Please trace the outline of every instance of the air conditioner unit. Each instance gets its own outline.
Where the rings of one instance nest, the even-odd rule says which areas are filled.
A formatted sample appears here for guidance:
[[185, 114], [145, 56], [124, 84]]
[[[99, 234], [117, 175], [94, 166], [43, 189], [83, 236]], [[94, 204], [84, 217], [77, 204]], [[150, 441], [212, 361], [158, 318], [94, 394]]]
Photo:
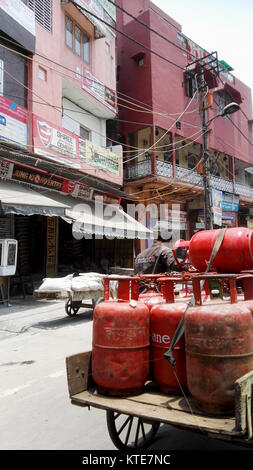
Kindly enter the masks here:
[[0, 239], [0, 276], [10, 276], [15, 274], [16, 270], [17, 261], [17, 257], [18, 241], [14, 239]]

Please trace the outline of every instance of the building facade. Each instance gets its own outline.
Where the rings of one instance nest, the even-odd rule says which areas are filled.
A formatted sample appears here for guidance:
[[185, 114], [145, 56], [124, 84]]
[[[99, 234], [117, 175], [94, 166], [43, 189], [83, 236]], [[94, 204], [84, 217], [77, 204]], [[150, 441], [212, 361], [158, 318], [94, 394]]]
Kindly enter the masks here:
[[[181, 237], [188, 238], [197, 230], [204, 227], [203, 222], [203, 108], [201, 108], [201, 89], [200, 78], [204, 78], [206, 99], [206, 118], [208, 126], [208, 141], [210, 160], [210, 183], [214, 201], [218, 198], [222, 207], [222, 213], [216, 214], [215, 226], [252, 225], [253, 208], [252, 167], [253, 160], [252, 143], [252, 100], [250, 88], [235, 77], [227, 63], [219, 60], [217, 53], [211, 55], [192, 40], [184, 35], [180, 25], [148, 0], [138, 0], [131, 2], [124, 0], [117, 0], [117, 28], [125, 34], [117, 34], [118, 99], [120, 126], [119, 131], [125, 152], [125, 191], [134, 198], [145, 205], [154, 204], [159, 208], [163, 203], [163, 211], [168, 203], [168, 212], [159, 216], [170, 221], [173, 209], [175, 217], [181, 224]], [[236, 101], [240, 106], [240, 110], [232, 115], [222, 117], [218, 115], [227, 104]], [[147, 244], [143, 240], [140, 249]]]
[[[120, 254], [124, 253], [125, 267], [132, 267], [133, 249], [133, 239], [135, 235], [135, 222], [124, 214], [120, 207], [123, 179], [122, 145], [107, 138], [107, 121], [115, 118], [117, 114], [116, 83], [116, 37], [112, 27], [115, 23], [115, 9], [107, 1], [93, 0], [78, 0], [74, 2], [66, 0], [7, 0], [0, 5], [0, 173], [0, 192], [1, 208], [0, 229], [2, 238], [14, 238], [18, 240], [17, 290], [30, 282], [30, 294], [34, 287], [34, 281], [46, 276], [60, 276], [76, 271], [96, 271], [107, 272], [108, 267], [121, 264]], [[103, 215], [108, 203], [113, 203], [115, 208], [114, 220], [108, 216], [105, 228]], [[106, 18], [106, 25], [96, 18]], [[13, 277], [12, 288], [14, 293], [15, 281]], [[78, 219], [82, 213], [81, 224]]]

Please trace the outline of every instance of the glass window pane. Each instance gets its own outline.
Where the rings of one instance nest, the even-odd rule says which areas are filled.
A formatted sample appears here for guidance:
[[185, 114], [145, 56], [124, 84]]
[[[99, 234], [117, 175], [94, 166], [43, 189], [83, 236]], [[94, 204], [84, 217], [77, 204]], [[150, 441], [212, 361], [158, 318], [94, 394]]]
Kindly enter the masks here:
[[80, 137], [85, 138], [83, 139], [89, 140], [90, 136], [90, 131], [82, 126], [80, 126]]
[[76, 26], [75, 27], [75, 31], [74, 48], [74, 52], [79, 55], [81, 55], [81, 33], [80, 29]]
[[72, 20], [70, 18], [66, 17], [66, 43], [71, 49], [73, 45], [72, 30]]
[[90, 41], [89, 37], [87, 37], [84, 33], [83, 36], [83, 49], [84, 61], [88, 63], [90, 63]]

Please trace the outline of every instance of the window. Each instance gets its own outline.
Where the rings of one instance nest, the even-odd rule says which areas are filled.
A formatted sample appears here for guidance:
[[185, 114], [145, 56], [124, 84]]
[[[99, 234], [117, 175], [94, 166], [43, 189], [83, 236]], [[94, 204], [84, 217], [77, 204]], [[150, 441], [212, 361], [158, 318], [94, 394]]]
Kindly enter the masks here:
[[44, 28], [51, 33], [52, 29], [52, 0], [22, 0], [35, 14], [35, 18], [38, 23]]
[[89, 140], [90, 136], [90, 131], [84, 127], [82, 126], [80, 126], [80, 137], [85, 138], [83, 139]]
[[188, 97], [192, 98], [197, 89], [196, 82], [194, 74], [190, 73], [191, 72], [186, 72], [184, 75], [185, 92]]
[[71, 19], [67, 17], [66, 18], [66, 24], [65, 33], [66, 43], [72, 50], [73, 44], [73, 40], [72, 36], [73, 24]]
[[[6, 49], [0, 48], [0, 75], [2, 76], [1, 93], [3, 96], [11, 101], [16, 103], [25, 108], [27, 108], [27, 63], [26, 59], [18, 55], [13, 52]], [[1, 41], [4, 45], [6, 44]]]
[[[217, 100], [218, 112], [221, 112], [225, 106], [231, 102], [231, 99], [225, 92], [221, 91], [217, 93]], [[229, 115], [225, 116], [228, 117]]]
[[84, 61], [88, 63], [90, 63], [90, 41], [89, 37], [84, 34], [83, 35], [83, 53]]
[[66, 16], [65, 27], [65, 41], [67, 46], [71, 48], [74, 53], [82, 58], [86, 63], [90, 64], [90, 38], [73, 22], [70, 18]]
[[80, 29], [76, 26], [75, 26], [74, 43], [74, 50], [75, 54], [76, 54], [80, 56], [81, 54], [81, 33]]
[[47, 79], [47, 71], [43, 68], [39, 66], [38, 71], [38, 76], [41, 80], [46, 81]]

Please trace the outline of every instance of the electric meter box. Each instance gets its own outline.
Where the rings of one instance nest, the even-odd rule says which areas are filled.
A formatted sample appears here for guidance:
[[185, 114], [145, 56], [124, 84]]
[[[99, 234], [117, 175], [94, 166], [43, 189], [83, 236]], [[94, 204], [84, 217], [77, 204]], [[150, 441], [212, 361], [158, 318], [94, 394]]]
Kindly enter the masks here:
[[16, 270], [17, 261], [17, 257], [18, 241], [14, 239], [0, 239], [0, 276], [10, 276], [15, 274]]

